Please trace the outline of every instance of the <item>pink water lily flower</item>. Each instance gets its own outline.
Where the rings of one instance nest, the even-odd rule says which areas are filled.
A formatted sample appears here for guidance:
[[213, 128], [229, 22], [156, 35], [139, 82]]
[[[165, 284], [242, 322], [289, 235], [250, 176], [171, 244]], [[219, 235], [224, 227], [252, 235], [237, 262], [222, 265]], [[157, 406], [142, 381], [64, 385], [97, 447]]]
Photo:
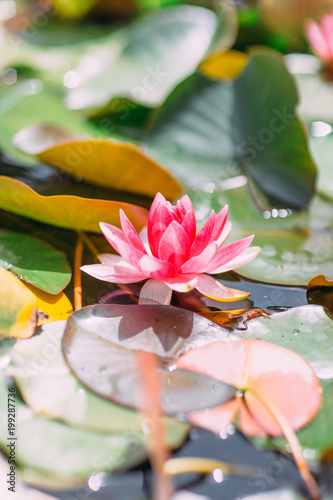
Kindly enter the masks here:
[[323, 15], [321, 19], [319, 24], [313, 20], [308, 20], [306, 27], [306, 34], [310, 45], [314, 52], [323, 62], [327, 66], [332, 66], [333, 62], [333, 10], [331, 14], [327, 14]]
[[92, 276], [105, 281], [122, 284], [133, 283], [148, 279], [141, 289], [139, 303], [155, 303], [170, 304], [172, 291], [188, 292], [195, 288], [204, 295], [219, 301], [230, 301], [242, 299], [250, 294], [228, 288], [208, 275], [222, 273], [246, 264], [260, 252], [260, 247], [249, 247], [253, 239], [254, 235], [223, 246], [231, 230], [231, 223], [227, 221], [228, 208], [226, 205], [216, 216], [213, 210], [201, 230], [196, 235], [196, 222], [194, 209], [191, 201], [186, 194], [174, 206], [158, 193], [153, 201], [149, 214], [147, 226], [138, 234], [124, 212], [120, 210], [121, 230], [112, 225], [101, 222], [100, 226], [107, 240], [120, 255], [102, 254], [99, 257], [101, 264], [83, 266], [81, 269]]

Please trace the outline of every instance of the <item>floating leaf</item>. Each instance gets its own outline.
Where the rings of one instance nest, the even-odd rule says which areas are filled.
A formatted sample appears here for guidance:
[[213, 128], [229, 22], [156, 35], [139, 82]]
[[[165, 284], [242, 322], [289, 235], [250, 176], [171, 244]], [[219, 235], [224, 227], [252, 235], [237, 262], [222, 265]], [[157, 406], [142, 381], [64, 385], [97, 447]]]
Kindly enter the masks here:
[[90, 199], [67, 195], [50, 196], [46, 197], [38, 194], [22, 182], [4, 176], [0, 176], [0, 208], [7, 211], [53, 225], [59, 226], [64, 228], [71, 229], [96, 232], [100, 232], [99, 226], [99, 222], [103, 221], [114, 225], [119, 226], [119, 209], [122, 208], [132, 223], [137, 229], [141, 229], [147, 222], [148, 213], [146, 209], [126, 203], [111, 201]]
[[299, 429], [308, 423], [318, 411], [321, 403], [321, 389], [318, 380], [309, 365], [298, 355], [287, 349], [254, 339], [224, 342], [210, 344], [190, 351], [182, 356], [177, 361], [177, 366], [184, 369], [195, 370], [237, 387], [241, 392], [229, 403], [218, 408], [195, 413], [190, 416], [190, 420], [215, 432], [219, 432], [234, 419], [239, 412], [239, 424], [242, 431], [247, 434], [252, 435], [268, 434], [274, 436], [282, 435], [282, 430], [278, 422], [268, 409], [268, 404], [282, 413], [294, 429]]
[[[0, 127], [0, 146], [2, 151], [18, 162], [31, 163], [36, 163], [30, 157], [17, 151], [12, 144], [12, 140], [14, 136], [18, 131], [35, 123], [42, 123], [62, 127], [65, 123], [66, 129], [69, 133], [78, 134], [82, 136], [92, 135], [94, 131], [94, 127], [90, 124], [80, 115], [74, 112], [70, 112], [64, 105], [62, 97], [62, 89], [53, 85], [49, 85], [38, 79], [26, 80], [9, 87], [5, 86], [0, 87], [0, 109], [2, 116]], [[53, 58], [54, 65], [56, 60]]]
[[333, 380], [322, 380], [321, 384], [323, 391], [322, 405], [320, 410], [315, 418], [312, 422], [298, 433], [298, 437], [303, 447], [310, 450], [323, 451], [328, 448], [333, 446], [333, 422], [331, 417], [333, 409]]
[[33, 293], [29, 290], [10, 272], [0, 267], [0, 336], [10, 337], [27, 338], [34, 334], [37, 323], [37, 313], [36, 298]]
[[[296, 87], [292, 77], [287, 70], [281, 56], [277, 53], [262, 50], [262, 52], [252, 53], [249, 63], [242, 74], [235, 81], [235, 102], [236, 110], [235, 139], [237, 146], [237, 154], [244, 166], [246, 172], [269, 198], [282, 202], [285, 206], [305, 209], [309, 203], [314, 193], [316, 177], [316, 167], [309, 152], [305, 130], [303, 125], [296, 113], [298, 98]], [[247, 99], [250, 94], [252, 99]]]
[[240, 325], [244, 325], [248, 321], [254, 318], [263, 316], [266, 317], [270, 315], [261, 308], [253, 308], [249, 309], [245, 309], [226, 311], [213, 311], [199, 312], [201, 315], [219, 325], [223, 326], [227, 328], [234, 328]]
[[29, 283], [42, 290], [52, 294], [57, 294], [65, 288], [71, 279], [71, 271], [66, 256], [41, 240], [30, 235], [0, 230], [0, 266], [9, 270], [20, 278]]
[[326, 308], [328, 314], [332, 317], [329, 312], [333, 307], [333, 281], [327, 277], [323, 275], [317, 275], [310, 280], [307, 286], [307, 299], [309, 304], [315, 304], [320, 305]]
[[[26, 342], [17, 343], [12, 353], [11, 363], [7, 371], [14, 378], [23, 398], [30, 408], [37, 414], [42, 415], [65, 422], [71, 425], [82, 427], [101, 432], [126, 432], [131, 431], [140, 432], [142, 420], [140, 414], [124, 408], [98, 397], [83, 386], [72, 374], [63, 358], [61, 350], [61, 341], [66, 324], [64, 320], [43, 326], [38, 330], [38, 334]], [[186, 434], [186, 426], [179, 425], [184, 428], [184, 437]]]
[[262, 317], [253, 319], [248, 322], [246, 331], [232, 332], [241, 338], [257, 338], [283, 347], [291, 350], [303, 357], [311, 366], [317, 376], [322, 379], [333, 379], [333, 322], [321, 306], [313, 305], [307, 305], [299, 307], [295, 307], [287, 311], [274, 314], [267, 318]]
[[[233, 160], [234, 156], [234, 145], [232, 137], [232, 119], [234, 115], [234, 99], [232, 83], [212, 80], [197, 72], [181, 83], [170, 95], [157, 113], [146, 141], [148, 152], [162, 164], [175, 174], [184, 185], [201, 186], [210, 182], [215, 183], [238, 174], [240, 169]], [[205, 169], [201, 168], [205, 164]]]
[[239, 389], [234, 399], [218, 408], [209, 409], [189, 415], [189, 420], [218, 433], [238, 417], [240, 429], [245, 433], [254, 436], [267, 434], [271, 436], [285, 435], [298, 468], [313, 498], [319, 500], [319, 489], [310, 472], [294, 430], [304, 426], [315, 416], [321, 405], [321, 388], [319, 382], [310, 366], [300, 356], [289, 350], [254, 339], [233, 342], [222, 342], [210, 344], [190, 351], [177, 360], [177, 364], [180, 368], [193, 369], [233, 385]]
[[78, 177], [97, 185], [122, 191], [132, 192], [151, 197], [155, 196], [156, 192], [161, 192], [166, 198], [175, 199], [182, 193], [182, 188], [176, 179], [138, 147], [129, 143], [123, 143], [104, 139], [76, 139], [69, 136], [60, 129], [48, 126], [38, 126], [34, 125], [20, 131], [14, 138], [15, 146], [26, 153], [35, 155], [41, 162], [52, 166], [74, 177]]
[[[304, 128], [296, 114], [297, 96], [295, 85], [282, 60], [274, 51], [252, 51], [249, 62], [244, 71], [232, 82], [212, 80], [198, 73], [192, 75], [173, 91], [157, 114], [147, 139], [148, 151], [162, 163], [175, 172], [179, 172], [178, 177], [189, 185], [216, 184], [235, 176], [241, 168], [255, 181], [263, 193], [275, 201], [278, 200], [288, 207], [305, 209], [314, 193], [316, 169], [309, 152]], [[207, 167], [202, 172], [202, 163]]]
[[[324, 134], [320, 137], [312, 137], [310, 142], [311, 150], [318, 167], [318, 172], [319, 174], [317, 188], [318, 192], [331, 199], [333, 199], [333, 174], [332, 170], [331, 157], [333, 145], [333, 134], [331, 133], [332, 127], [328, 123], [322, 122], [317, 123], [317, 132], [315, 129], [316, 124], [311, 125], [311, 129], [313, 126], [313, 133]], [[329, 108], [328, 104], [325, 105]], [[319, 131], [321, 126], [321, 132]]]
[[85, 307], [71, 315], [68, 321], [64, 338], [67, 343], [84, 341], [86, 335], [91, 339], [95, 339], [116, 344], [130, 350], [143, 350], [154, 353], [161, 358], [173, 359], [190, 349], [211, 342], [219, 340], [234, 340], [238, 337], [231, 334], [226, 330], [201, 316], [188, 311], [170, 306], [148, 305], [120, 305], [99, 304]]
[[307, 289], [316, 288], [318, 287], [323, 288], [332, 288], [333, 286], [333, 280], [323, 275], [317, 275], [310, 279], [309, 283], [308, 281]]
[[40, 290], [33, 286], [26, 283], [25, 282], [25, 286], [36, 296], [37, 303], [37, 307], [40, 314], [38, 321], [38, 326], [46, 322], [53, 321], [66, 320], [73, 311], [71, 303], [63, 291], [56, 295], [49, 294]]
[[[160, 351], [160, 347], [155, 344], [161, 340], [156, 334], [154, 344], [148, 344], [149, 337], [153, 337], [153, 332], [148, 331], [158, 319], [158, 330], [163, 329], [163, 337], [170, 326], [170, 318], [171, 310], [167, 313], [157, 305], [157, 311], [153, 311], [155, 306], [93, 306], [82, 309], [71, 316], [66, 327], [63, 339], [63, 350], [66, 360], [78, 379], [91, 390], [100, 396], [124, 405], [138, 409], [142, 408], [142, 401], [144, 396], [138, 371], [137, 350], [131, 350], [127, 348], [130, 343], [137, 345], [141, 340], [129, 338], [127, 343], [119, 341], [119, 337], [126, 338], [126, 334], [119, 323], [121, 313], [125, 331], [127, 322], [135, 318], [136, 330], [143, 326], [143, 333], [147, 333], [147, 343], [144, 350], [149, 352]], [[229, 399], [234, 393], [235, 389], [220, 383], [210, 377], [206, 377], [184, 370], [175, 370], [174, 366], [169, 369], [161, 364], [159, 370], [161, 397], [164, 412], [170, 415], [187, 412], [212, 406], [216, 406]], [[162, 315], [157, 316], [160, 310], [169, 316], [168, 324]], [[177, 333], [175, 332], [169, 342], [175, 342]], [[112, 342], [113, 337], [118, 337], [117, 343]], [[189, 320], [190, 312], [185, 315]], [[93, 316], [95, 321], [90, 320]]]
[[[15, 401], [17, 412], [16, 422], [17, 438], [20, 444], [16, 450], [16, 464], [21, 467], [30, 467], [42, 473], [58, 476], [58, 488], [62, 486], [62, 481], [74, 485], [87, 479], [96, 470], [110, 472], [127, 469], [140, 463], [146, 459], [145, 439], [142, 433], [136, 431], [123, 433], [111, 433], [107, 434], [73, 427], [54, 420], [50, 420], [44, 417], [34, 415], [33, 411], [21, 402], [18, 396]], [[0, 409], [0, 446], [3, 452], [8, 453], [8, 424], [4, 404]], [[2, 376], [0, 394], [4, 401], [8, 395], [8, 389]]]
[[86, 65], [90, 63], [83, 57], [75, 71], [79, 75], [80, 83], [74, 88], [69, 90], [67, 102], [71, 109], [94, 108], [103, 106], [114, 97], [125, 97], [150, 107], [155, 107], [160, 105], [171, 90], [189, 74], [193, 71], [204, 56], [211, 44], [219, 26], [217, 17], [211, 10], [196, 6], [182, 5], [147, 13], [110, 37], [109, 42], [90, 50], [89, 57], [102, 58], [103, 64], [92, 74], [86, 72]]
[[237, 273], [248, 278], [268, 283], [285, 284], [297, 286], [306, 286], [309, 280], [315, 275], [319, 274], [330, 275], [333, 264], [333, 236], [331, 228], [333, 221], [332, 212], [333, 204], [319, 196], [315, 197], [308, 211], [293, 214], [291, 210], [281, 209], [267, 210], [263, 212], [259, 210], [249, 192], [247, 186], [222, 191], [217, 191], [213, 194], [198, 192], [189, 193], [197, 212], [205, 203], [206, 210], [201, 211], [203, 222], [212, 207], [218, 210], [225, 204], [229, 204], [229, 217], [233, 224], [230, 240], [237, 240], [254, 232], [255, 236], [254, 243], [262, 248], [258, 256], [251, 262], [237, 269]]
[[[318, 459], [321, 453], [328, 448], [333, 446], [333, 422], [331, 417], [333, 409], [333, 380], [322, 380], [321, 384], [323, 392], [322, 403], [321, 407], [315, 418], [304, 428], [297, 433], [298, 438], [303, 448], [307, 450], [308, 457], [313, 460]], [[262, 438], [256, 440], [258, 444], [262, 445], [273, 446], [279, 449], [283, 452], [285, 451], [286, 441], [282, 438], [277, 438], [269, 441]]]

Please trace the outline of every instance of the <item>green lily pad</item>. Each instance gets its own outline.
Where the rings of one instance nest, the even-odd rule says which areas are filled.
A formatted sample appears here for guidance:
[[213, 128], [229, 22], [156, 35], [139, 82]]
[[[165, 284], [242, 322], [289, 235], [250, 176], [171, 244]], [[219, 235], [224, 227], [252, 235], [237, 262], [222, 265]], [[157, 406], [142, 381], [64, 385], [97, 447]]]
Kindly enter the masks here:
[[[16, 462], [18, 466], [32, 467], [44, 473], [58, 476], [60, 488], [62, 477], [66, 482], [70, 480], [74, 482], [86, 480], [93, 471], [113, 471], [126, 469], [138, 464], [146, 459], [145, 439], [142, 433], [136, 431], [124, 433], [107, 434], [81, 429], [66, 425], [60, 422], [35, 415], [16, 395], [16, 437], [19, 444], [16, 448]], [[0, 411], [0, 446], [3, 452], [8, 453], [7, 406], [2, 405]], [[2, 373], [1, 377], [0, 394], [3, 401], [7, 400], [8, 390], [5, 379]]]
[[[218, 212], [225, 204], [229, 204], [229, 219], [233, 225], [230, 237], [230, 241], [238, 240], [251, 234], [255, 234], [254, 244], [259, 246], [263, 249], [254, 260], [236, 270], [239, 274], [248, 278], [268, 283], [272, 283], [299, 286], [305, 286], [313, 276], [321, 274], [329, 276], [332, 271], [333, 261], [333, 235], [331, 229], [333, 221], [333, 203], [319, 196], [315, 197], [307, 211], [294, 213], [290, 210], [285, 209], [268, 211], [259, 210], [250, 194], [248, 187], [244, 185], [238, 188], [222, 191], [217, 191], [213, 194], [197, 191], [189, 193], [202, 222], [206, 219], [212, 207]], [[236, 179], [242, 181], [247, 179]]]
[[295, 84], [278, 53], [263, 50], [251, 54], [250, 62], [243, 72], [235, 81], [235, 97], [236, 115], [235, 132], [236, 152], [246, 172], [266, 196], [274, 200], [278, 200], [286, 206], [302, 209], [306, 208], [314, 194], [316, 177], [316, 167], [310, 155], [304, 126], [296, 113], [298, 102], [298, 97]]
[[19, 163], [28, 164], [32, 164], [37, 163], [30, 156], [16, 150], [12, 143], [12, 139], [17, 132], [23, 128], [35, 124], [47, 124], [61, 127], [65, 124], [67, 131], [80, 136], [93, 135], [94, 131], [94, 127], [90, 124], [81, 116], [74, 111], [70, 111], [65, 107], [61, 89], [56, 86], [46, 85], [40, 80], [33, 79], [20, 82], [9, 88], [0, 87], [0, 108], [2, 116], [0, 127], [0, 147], [2, 151]]
[[7, 371], [14, 379], [25, 402], [36, 414], [63, 421], [68, 424], [102, 432], [125, 432], [131, 430], [139, 431], [141, 427], [141, 418], [139, 414], [114, 404], [98, 397], [86, 389], [72, 374], [63, 358], [61, 347], [61, 341], [66, 324], [65, 320], [44, 324], [34, 337], [27, 342], [18, 342], [12, 352], [11, 363]]
[[315, 160], [318, 166], [318, 177], [317, 190], [325, 196], [326, 196], [333, 200], [333, 175], [332, 162], [333, 140], [333, 133], [331, 133], [326, 136], [320, 138], [312, 137], [310, 143], [312, 153]]
[[251, 319], [247, 323], [247, 330], [244, 331], [234, 332], [239, 338], [255, 338], [278, 345], [294, 351], [303, 357], [311, 365], [317, 376], [322, 379], [333, 379], [333, 321], [325, 312], [323, 307], [315, 305], [304, 305], [306, 306], [296, 307], [284, 312], [274, 314], [269, 317], [263, 317]]
[[0, 266], [12, 272], [20, 278], [29, 283], [42, 290], [52, 294], [58, 294], [66, 287], [71, 278], [71, 270], [65, 255], [41, 240], [32, 236], [6, 231], [0, 231]]
[[168, 98], [156, 116], [146, 141], [148, 151], [162, 163], [178, 174], [181, 180], [188, 185], [198, 186], [203, 184], [217, 186], [222, 182], [237, 175], [241, 168], [257, 184], [263, 193], [273, 201], [277, 200], [285, 206], [305, 209], [314, 193], [316, 174], [316, 168], [310, 155], [304, 127], [296, 113], [298, 99], [295, 85], [282, 60], [275, 52], [263, 49], [251, 52], [248, 64], [243, 71], [234, 81], [212, 80], [198, 73], [191, 76], [177, 87]]
[[333, 410], [333, 380], [321, 380], [321, 385], [323, 389], [323, 396], [321, 409], [313, 421], [298, 433], [298, 437], [303, 447], [314, 450], [322, 451], [333, 446], [333, 422], [331, 417]]
[[[19, 469], [28, 469], [23, 473], [30, 484], [40, 484], [44, 480], [44, 486], [51, 483], [54, 488], [71, 487], [86, 480], [94, 472], [114, 472], [130, 468], [139, 464], [147, 459], [146, 439], [143, 433], [134, 428], [123, 432], [106, 433], [75, 427], [37, 415], [27, 406], [23, 403], [16, 391], [16, 437], [19, 444], [16, 448], [16, 464]], [[167, 442], [170, 447], [175, 448], [181, 445], [187, 434], [188, 426], [171, 420], [167, 427]], [[8, 454], [7, 408], [3, 405], [0, 409], [0, 447], [4, 453]], [[0, 396], [3, 400], [7, 399], [9, 379], [5, 378], [3, 372], [0, 373]]]
[[299, 111], [301, 115], [308, 124], [314, 121], [321, 121], [331, 123], [333, 119], [332, 107], [333, 105], [333, 87], [331, 82], [325, 81], [324, 75], [321, 72], [322, 66], [320, 61], [316, 56], [305, 54], [291, 54], [286, 57], [287, 67], [292, 73], [296, 83], [300, 97], [300, 102]]
[[148, 152], [162, 164], [168, 167], [178, 178], [185, 185], [199, 186], [210, 182], [216, 184], [240, 173], [240, 167], [234, 163], [234, 146], [232, 136], [232, 119], [234, 112], [234, 98], [233, 87], [231, 83], [211, 80], [199, 73], [195, 73], [180, 84], [166, 100], [156, 116], [146, 141]]
[[149, 12], [109, 37], [109, 41], [105, 40], [90, 53], [90, 57], [94, 57], [98, 60], [103, 61], [99, 68], [92, 75], [86, 71], [87, 62], [83, 57], [76, 70], [81, 82], [74, 88], [68, 90], [67, 103], [71, 109], [96, 108], [104, 106], [113, 98], [123, 97], [150, 107], [159, 106], [174, 87], [188, 75], [193, 72], [211, 45], [218, 26], [218, 20], [216, 14], [211, 10], [196, 6], [182, 5]]

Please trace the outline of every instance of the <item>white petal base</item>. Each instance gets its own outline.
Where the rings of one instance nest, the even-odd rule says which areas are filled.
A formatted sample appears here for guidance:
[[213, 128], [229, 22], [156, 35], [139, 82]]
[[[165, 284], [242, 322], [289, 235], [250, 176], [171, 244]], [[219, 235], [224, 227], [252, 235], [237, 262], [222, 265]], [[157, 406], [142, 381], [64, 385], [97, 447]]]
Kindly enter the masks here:
[[226, 287], [211, 277], [205, 274], [197, 275], [197, 283], [195, 287], [201, 294], [206, 296], [212, 299], [223, 302], [235, 301], [244, 299], [250, 295], [250, 293]]
[[162, 281], [154, 279], [149, 279], [143, 286], [140, 292], [139, 304], [158, 304], [169, 305], [171, 301], [172, 294], [172, 290]]

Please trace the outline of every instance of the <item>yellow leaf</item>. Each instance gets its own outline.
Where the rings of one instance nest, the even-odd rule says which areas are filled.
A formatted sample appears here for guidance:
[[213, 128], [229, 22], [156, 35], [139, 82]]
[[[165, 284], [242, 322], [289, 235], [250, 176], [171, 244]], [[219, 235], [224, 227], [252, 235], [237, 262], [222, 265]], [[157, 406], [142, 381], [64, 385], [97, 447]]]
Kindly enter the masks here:
[[0, 208], [7, 211], [45, 223], [69, 229], [85, 231], [100, 232], [99, 222], [106, 222], [114, 225], [119, 226], [119, 209], [122, 208], [132, 223], [138, 230], [147, 224], [148, 211], [141, 207], [131, 204], [121, 202], [102, 200], [98, 200], [67, 195], [45, 196], [39, 195], [32, 189], [22, 182], [5, 176], [0, 176]]
[[325, 287], [326, 288], [333, 288], [333, 280], [326, 276], [322, 275], [317, 275], [312, 278], [309, 281], [307, 285], [307, 289], [317, 288], [321, 287], [321, 288]]
[[224, 326], [230, 323], [233, 325], [235, 324], [244, 323], [251, 319], [262, 316], [270, 316], [261, 308], [253, 308], [251, 309], [245, 309], [225, 311], [215, 311], [199, 312], [199, 314], [212, 321], [219, 325]]
[[34, 155], [42, 162], [60, 170], [72, 176], [81, 178], [88, 182], [104, 187], [154, 197], [157, 192], [161, 192], [167, 199], [175, 199], [182, 193], [183, 189], [177, 180], [165, 169], [138, 147], [132, 144], [105, 139], [76, 139], [57, 127], [34, 125], [21, 130], [13, 139], [14, 145], [23, 152]]
[[209, 57], [200, 64], [198, 70], [206, 76], [213, 79], [232, 80], [238, 77], [241, 72], [243, 71], [249, 60], [248, 55], [242, 52], [232, 50], [227, 52], [220, 52]]
[[10, 272], [0, 267], [0, 335], [5, 337], [28, 338], [32, 336], [35, 330], [37, 323], [37, 301], [35, 296], [31, 291], [27, 289], [23, 283]]
[[25, 287], [31, 291], [35, 295], [37, 303], [37, 306], [39, 313], [44, 313], [47, 317], [43, 318], [41, 314], [38, 320], [38, 326], [46, 322], [53, 321], [67, 320], [68, 316], [73, 312], [72, 304], [64, 293], [65, 292], [60, 292], [59, 294], [55, 295], [50, 294], [39, 289], [27, 283], [24, 283]]

